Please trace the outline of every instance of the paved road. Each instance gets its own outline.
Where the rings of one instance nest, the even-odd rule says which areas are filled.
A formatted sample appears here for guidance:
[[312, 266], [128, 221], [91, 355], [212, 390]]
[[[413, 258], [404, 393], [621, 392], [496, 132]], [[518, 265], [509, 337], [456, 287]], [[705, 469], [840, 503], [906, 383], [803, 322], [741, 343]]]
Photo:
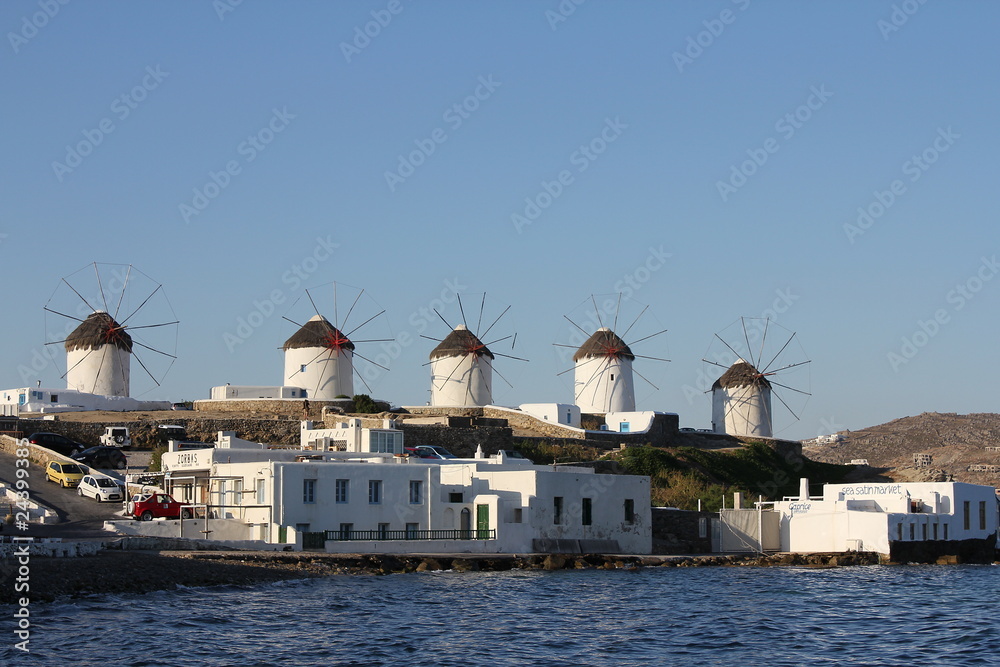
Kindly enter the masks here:
[[[18, 531], [12, 526], [2, 526], [5, 534], [29, 535], [37, 537], [60, 537], [70, 539], [104, 539], [116, 535], [103, 530], [103, 521], [117, 517], [116, 513], [122, 512], [122, 504], [118, 502], [99, 503], [93, 498], [79, 496], [76, 489], [63, 489], [54, 483], [45, 481], [43, 467], [32, 464], [29, 468], [30, 496], [33, 501], [56, 512], [59, 522], [42, 525], [33, 523], [27, 532]], [[0, 481], [12, 486], [15, 479], [15, 456], [0, 451]], [[122, 478], [117, 471], [103, 470], [99, 471], [113, 477]], [[0, 503], [0, 514], [6, 515], [9, 508]]]

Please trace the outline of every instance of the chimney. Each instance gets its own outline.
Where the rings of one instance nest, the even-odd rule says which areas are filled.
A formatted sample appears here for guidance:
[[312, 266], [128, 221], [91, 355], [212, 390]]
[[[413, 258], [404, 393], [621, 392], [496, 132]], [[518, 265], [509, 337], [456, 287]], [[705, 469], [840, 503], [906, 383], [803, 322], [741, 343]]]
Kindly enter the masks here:
[[799, 501], [809, 501], [809, 480], [806, 478], [800, 478]]

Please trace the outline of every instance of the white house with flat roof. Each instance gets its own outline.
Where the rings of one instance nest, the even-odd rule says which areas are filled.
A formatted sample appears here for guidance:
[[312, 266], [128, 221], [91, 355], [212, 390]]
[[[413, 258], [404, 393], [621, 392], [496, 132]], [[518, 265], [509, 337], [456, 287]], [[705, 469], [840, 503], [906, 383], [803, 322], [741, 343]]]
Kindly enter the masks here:
[[798, 498], [787, 498], [773, 505], [779, 517], [781, 551], [804, 553], [821, 552], [865, 551], [889, 554], [901, 548], [912, 548], [915, 542], [935, 543], [996, 540], [1000, 511], [993, 487], [953, 482], [825, 484], [822, 496], [809, 497], [806, 482]]
[[392, 434], [393, 429], [362, 429], [358, 422], [343, 429], [303, 429], [303, 449], [271, 449], [221, 433], [216, 448], [165, 453], [162, 457], [165, 489], [183, 502], [204, 505], [215, 522], [224, 522], [229, 539], [255, 539], [271, 544], [294, 544], [333, 552], [410, 553], [650, 553], [652, 548], [649, 477], [596, 474], [592, 468], [536, 465], [499, 456], [469, 459], [429, 460], [398, 454], [391, 450], [377, 451], [382, 433]]
[[573, 404], [553, 403], [535, 403], [531, 404], [522, 404], [518, 406], [519, 410], [542, 421], [547, 421], [575, 428], [581, 428], [581, 411], [579, 406]]
[[295, 386], [267, 386], [227, 385], [212, 387], [210, 391], [211, 400], [238, 400], [242, 399], [249, 400], [272, 399], [297, 399], [302, 400], [308, 397], [305, 389]]
[[0, 390], [0, 403], [12, 406], [6, 410], [30, 413], [56, 413], [60, 412], [104, 410], [109, 411], [168, 410], [171, 405], [169, 401], [145, 401], [125, 396], [118, 396], [89, 393], [75, 390], [39, 387], [27, 387]]

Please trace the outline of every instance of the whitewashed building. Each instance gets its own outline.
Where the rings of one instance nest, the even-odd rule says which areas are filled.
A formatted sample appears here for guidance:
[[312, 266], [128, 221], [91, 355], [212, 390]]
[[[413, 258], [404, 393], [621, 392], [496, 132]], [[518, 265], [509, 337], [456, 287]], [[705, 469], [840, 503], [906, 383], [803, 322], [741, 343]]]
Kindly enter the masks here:
[[521, 553], [544, 552], [645, 553], [651, 552], [651, 521], [648, 477], [595, 474], [591, 468], [539, 466], [502, 457], [429, 461], [396, 453], [395, 441], [389, 451], [377, 451], [384, 443], [381, 433], [391, 433], [393, 429], [362, 429], [358, 423], [348, 423], [343, 429], [303, 429], [301, 450], [276, 450], [221, 434], [217, 448], [164, 453], [165, 486], [181, 501], [205, 504], [233, 539], [256, 539], [272, 544], [295, 544], [337, 552], [406, 553]]
[[384, 419], [382, 428], [363, 427], [361, 418], [350, 418], [342, 422], [337, 423], [335, 427], [314, 429], [311, 421], [302, 421], [300, 435], [301, 449], [307, 451], [370, 453], [378, 453], [396, 455], [403, 455], [403, 432], [397, 428], [393, 419]]
[[13, 414], [22, 413], [56, 413], [60, 412], [104, 410], [109, 411], [169, 410], [171, 405], [170, 401], [144, 401], [125, 396], [111, 396], [95, 394], [68, 389], [62, 389], [39, 387], [0, 389], [0, 403], [10, 406]]
[[307, 398], [305, 389], [297, 386], [267, 386], [227, 385], [212, 387], [210, 392], [211, 400], [236, 400], [283, 399], [302, 399]]
[[104, 311], [95, 311], [76, 327], [64, 341], [67, 358], [67, 388], [78, 392], [109, 396], [130, 396], [130, 362], [132, 351], [132, 338], [110, 314]]
[[605, 418], [606, 430], [623, 433], [632, 433], [647, 432], [653, 424], [657, 412], [653, 411], [632, 411], [630, 412], [611, 412], [606, 414]]
[[45, 413], [103, 410], [114, 411], [161, 410], [170, 408], [169, 401], [142, 401], [130, 397], [130, 365], [133, 341], [123, 326], [105, 311], [98, 310], [92, 313], [73, 330], [64, 341], [67, 367], [65, 388], [28, 387], [0, 390], [0, 404], [17, 407], [7, 409], [18, 412]]
[[772, 425], [771, 386], [767, 378], [751, 364], [740, 358], [712, 385], [712, 416], [713, 428], [716, 433], [733, 435], [773, 437]]
[[331, 400], [341, 396], [350, 397], [354, 395], [353, 375], [354, 371], [353, 360], [355, 345], [350, 339], [322, 316], [315, 315], [284, 343], [284, 381], [305, 389], [309, 400]]
[[492, 401], [492, 379], [494, 355], [483, 342], [464, 325], [460, 323], [430, 352], [431, 382], [431, 406], [449, 406], [475, 407], [489, 405]]
[[940, 543], [995, 539], [1000, 519], [997, 496], [993, 487], [954, 482], [930, 482], [926, 483], [868, 483], [823, 485], [823, 496], [808, 496], [806, 482], [798, 498], [787, 498], [773, 505], [779, 521], [781, 550], [802, 553], [823, 552], [866, 551], [889, 554], [917, 543]]
[[575, 402], [585, 414], [605, 414], [611, 412], [630, 412], [635, 410], [634, 384], [632, 366], [635, 357], [627, 344], [607, 327], [601, 327], [582, 344], [573, 357], [575, 364], [574, 392]]
[[541, 420], [575, 428], [581, 428], [581, 412], [580, 407], [574, 404], [550, 403], [536, 403], [534, 404], [521, 404], [518, 409], [531, 416]]

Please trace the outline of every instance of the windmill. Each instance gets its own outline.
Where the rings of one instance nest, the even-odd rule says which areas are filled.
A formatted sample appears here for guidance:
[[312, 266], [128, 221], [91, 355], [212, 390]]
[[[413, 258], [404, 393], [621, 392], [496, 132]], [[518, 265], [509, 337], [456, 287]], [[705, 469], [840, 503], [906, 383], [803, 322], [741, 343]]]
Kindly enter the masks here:
[[510, 306], [506, 307], [484, 331], [482, 327], [486, 297], [484, 291], [474, 331], [469, 327], [460, 295], [456, 295], [463, 322], [453, 327], [438, 311], [434, 311], [451, 331], [445, 338], [440, 340], [426, 336], [421, 337], [438, 341], [438, 345], [431, 351], [427, 365], [431, 365], [431, 405], [472, 407], [490, 405], [493, 401], [493, 372], [512, 388], [511, 383], [493, 367], [496, 356], [522, 361], [527, 359], [493, 351], [488, 346], [510, 339], [512, 351], [516, 340], [516, 333], [498, 338], [487, 343], [482, 341], [509, 310]]
[[[284, 356], [284, 384], [303, 387], [307, 398], [315, 400], [332, 400], [338, 397], [354, 397], [355, 356], [384, 371], [389, 369], [357, 352], [356, 343], [389, 342], [392, 337], [352, 341], [350, 336], [367, 325], [371, 325], [385, 313], [370, 297], [366, 298], [366, 290], [334, 282], [317, 288], [305, 289], [305, 296], [314, 313], [303, 325], [288, 317], [283, 317], [300, 328], [283, 344]], [[320, 312], [313, 295], [319, 298], [324, 289], [332, 287], [334, 320], [333, 324]], [[342, 322], [339, 318], [339, 303], [342, 295], [350, 305]], [[361, 374], [358, 378], [371, 394], [372, 390]], [[364, 317], [360, 324], [352, 325], [352, 314], [357, 321]], [[290, 311], [301, 301], [301, 297], [291, 306]]]
[[[589, 300], [593, 307], [588, 313], [593, 323], [599, 325], [593, 334], [565, 315], [563, 316], [587, 338], [577, 349], [573, 355], [574, 366], [558, 375], [574, 370], [574, 402], [584, 414], [606, 414], [610, 412], [631, 412], [636, 410], [634, 375], [638, 376], [656, 390], [656, 386], [632, 366], [636, 358], [667, 362], [669, 359], [635, 354], [631, 346], [666, 333], [666, 328], [628, 343], [624, 339], [648, 310], [648, 306], [644, 307], [620, 336], [616, 332], [623, 305], [623, 295], [619, 293], [601, 300], [603, 308], [598, 308], [597, 299], [593, 294]], [[559, 347], [574, 348], [570, 345], [555, 344]]]
[[726, 371], [711, 385], [713, 431], [732, 435], [773, 437], [774, 414], [772, 407], [773, 396], [796, 421], [810, 392], [792, 385], [808, 383], [808, 377], [803, 377], [802, 372], [810, 362], [795, 335], [767, 318], [741, 318], [721, 332], [717, 333], [707, 356], [701, 361]]
[[63, 345], [66, 352], [66, 371], [63, 375], [68, 389], [96, 395], [129, 397], [132, 389], [131, 361], [133, 357], [154, 384], [159, 386], [176, 357], [177, 320], [160, 284], [131, 265], [109, 264], [95, 262], [61, 279], [44, 308], [46, 315], [46, 338], [56, 338], [45, 345]]

